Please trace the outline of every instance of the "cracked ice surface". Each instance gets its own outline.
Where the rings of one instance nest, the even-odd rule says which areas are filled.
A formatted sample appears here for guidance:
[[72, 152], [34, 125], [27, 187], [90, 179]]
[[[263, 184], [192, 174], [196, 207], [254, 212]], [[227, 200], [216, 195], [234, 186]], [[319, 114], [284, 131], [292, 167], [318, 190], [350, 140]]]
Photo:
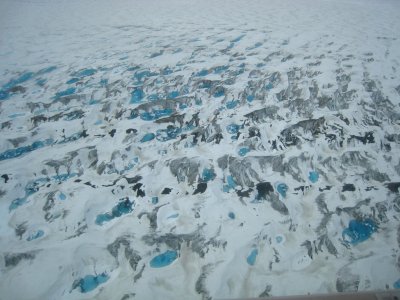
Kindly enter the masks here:
[[400, 26], [398, 1], [316, 0], [224, 1], [212, 0], [114, 0], [39, 0], [13, 1], [3, 0], [0, 4], [0, 292], [5, 299], [199, 299], [249, 297], [375, 290], [399, 287], [400, 137]]

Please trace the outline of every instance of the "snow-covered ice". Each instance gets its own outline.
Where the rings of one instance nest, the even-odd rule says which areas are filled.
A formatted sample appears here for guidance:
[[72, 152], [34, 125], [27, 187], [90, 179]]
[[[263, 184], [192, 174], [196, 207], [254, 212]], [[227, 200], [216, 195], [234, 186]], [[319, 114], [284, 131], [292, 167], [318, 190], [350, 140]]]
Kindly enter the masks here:
[[0, 8], [0, 299], [195, 299], [257, 297], [391, 289], [400, 287], [400, 221], [400, 2], [395, 0], [164, 0], [1, 0]]

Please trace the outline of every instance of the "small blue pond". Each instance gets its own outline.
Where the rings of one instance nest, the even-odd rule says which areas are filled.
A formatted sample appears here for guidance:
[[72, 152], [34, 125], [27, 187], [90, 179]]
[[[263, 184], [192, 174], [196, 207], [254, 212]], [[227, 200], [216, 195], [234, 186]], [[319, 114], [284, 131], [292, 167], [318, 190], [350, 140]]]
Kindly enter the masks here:
[[70, 87], [70, 88], [65, 89], [67, 90], [61, 91], [56, 93], [54, 99], [56, 99], [56, 100], [62, 97], [68, 96], [73, 94], [77, 91], [76, 90], [74, 87]]
[[227, 178], [227, 185], [224, 185], [223, 187], [223, 191], [225, 192], [229, 192], [230, 190], [235, 188], [236, 186], [236, 184], [232, 176], [230, 175], [228, 175]]
[[165, 267], [169, 265], [173, 262], [178, 258], [178, 254], [177, 251], [171, 250], [167, 250], [167, 251], [154, 257], [150, 262], [150, 266], [153, 268], [160, 268]]
[[202, 173], [201, 179], [206, 182], [211, 181], [215, 179], [216, 175], [213, 169], [204, 169]]
[[44, 232], [43, 230], [39, 230], [33, 233], [28, 236], [27, 241], [31, 241], [39, 238], [43, 236], [44, 236]]
[[95, 289], [101, 284], [105, 283], [110, 277], [105, 273], [102, 273], [102, 274], [94, 276], [95, 275], [87, 275], [79, 280], [79, 285], [81, 293], [87, 293]]
[[400, 279], [397, 280], [397, 281], [393, 283], [393, 288], [398, 289], [400, 289]]
[[146, 142], [153, 140], [155, 138], [155, 134], [153, 133], [148, 133], [144, 135], [140, 141], [141, 142], [143, 143]]
[[373, 233], [377, 231], [378, 227], [376, 223], [371, 219], [366, 219], [362, 221], [355, 220], [351, 220], [349, 223], [348, 228], [344, 229], [342, 233], [342, 237], [345, 242], [354, 245], [365, 241], [370, 238]]
[[319, 176], [318, 172], [314, 171], [310, 171], [309, 174], [308, 179], [309, 177], [309, 179], [312, 183], [316, 183], [318, 181], [319, 177]]
[[120, 200], [120, 201], [117, 205], [113, 207], [111, 212], [100, 214], [96, 217], [95, 223], [100, 226], [107, 222], [108, 222], [116, 218], [129, 213], [133, 211], [134, 202], [129, 200], [129, 198], [124, 198]]
[[242, 147], [244, 148], [240, 148], [238, 154], [239, 152], [239, 155], [243, 157], [244, 156], [249, 152], [250, 152], [250, 149], [247, 147]]
[[145, 96], [145, 94], [142, 89], [135, 89], [132, 93], [130, 103], [135, 104], [140, 103]]
[[247, 258], [247, 263], [252, 266], [255, 264], [258, 253], [258, 250], [257, 249], [253, 249]]
[[226, 108], [229, 109], [234, 109], [239, 103], [239, 101], [237, 100], [233, 100], [226, 103]]
[[23, 146], [18, 148], [12, 149], [7, 150], [1, 153], [0, 154], [0, 161], [4, 160], [9, 159], [15, 158], [44, 147], [53, 144], [53, 139], [50, 138], [43, 141], [36, 141], [31, 144], [32, 145]]
[[280, 195], [285, 198], [286, 197], [287, 189], [288, 191], [288, 186], [284, 183], [278, 183], [276, 187], [277, 190]]
[[231, 124], [227, 126], [226, 129], [228, 133], [233, 134], [237, 134], [240, 128], [240, 126], [236, 124]]

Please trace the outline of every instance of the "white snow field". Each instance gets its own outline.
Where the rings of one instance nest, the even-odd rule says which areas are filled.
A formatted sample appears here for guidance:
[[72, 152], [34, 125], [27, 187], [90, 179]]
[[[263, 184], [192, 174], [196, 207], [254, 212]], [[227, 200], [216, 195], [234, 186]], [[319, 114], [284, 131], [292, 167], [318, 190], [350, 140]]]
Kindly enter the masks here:
[[0, 0], [0, 299], [203, 299], [276, 296], [378, 290], [400, 288], [400, 1], [394, 0], [59, 0]]

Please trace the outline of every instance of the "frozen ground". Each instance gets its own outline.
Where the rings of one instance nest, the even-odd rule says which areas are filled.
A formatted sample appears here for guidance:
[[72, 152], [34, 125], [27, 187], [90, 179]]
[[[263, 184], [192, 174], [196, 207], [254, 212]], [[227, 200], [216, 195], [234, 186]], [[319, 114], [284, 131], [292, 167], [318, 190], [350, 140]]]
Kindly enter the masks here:
[[0, 7], [0, 299], [194, 299], [250, 297], [400, 288], [400, 194], [400, 32], [400, 1], [315, 0], [271, 1], [175, 0], [171, 1], [133, 0], [2, 1]]

